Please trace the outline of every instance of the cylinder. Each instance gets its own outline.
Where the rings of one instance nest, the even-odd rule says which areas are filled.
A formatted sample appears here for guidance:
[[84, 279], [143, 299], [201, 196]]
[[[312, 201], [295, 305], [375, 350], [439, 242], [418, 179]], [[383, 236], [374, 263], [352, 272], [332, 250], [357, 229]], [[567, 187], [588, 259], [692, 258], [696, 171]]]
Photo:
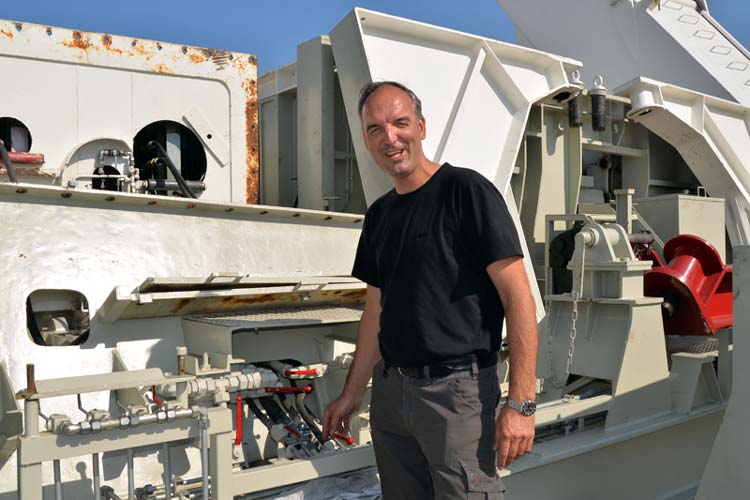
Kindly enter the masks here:
[[100, 500], [100, 471], [99, 454], [95, 452], [92, 456], [93, 482], [94, 496], [94, 500]]
[[55, 489], [55, 500], [63, 500], [62, 482], [61, 477], [60, 460], [54, 460], [53, 463], [54, 485]]
[[581, 127], [583, 123], [582, 102], [582, 96], [579, 92], [575, 97], [568, 101], [568, 109], [569, 127]]
[[165, 494], [165, 500], [172, 500], [172, 474], [170, 456], [169, 447], [169, 443], [164, 443], [162, 448], [164, 464], [164, 472]]
[[128, 500], [135, 500], [134, 470], [134, 453], [132, 449], [127, 449], [127, 463], [128, 485]]
[[598, 132], [606, 130], [606, 95], [602, 94], [596, 94], [592, 93], [591, 96], [592, 120], [592, 129]]
[[207, 411], [205, 408], [201, 408], [200, 424], [201, 436], [201, 451], [202, 473], [202, 489], [203, 499], [209, 500], [209, 493], [208, 484], [209, 470], [208, 447], [208, 424], [209, 426]]
[[592, 127], [593, 130], [599, 132], [606, 130], [606, 101], [607, 89], [604, 85], [604, 81], [602, 76], [598, 75], [594, 79], [594, 86], [589, 92], [591, 99]]

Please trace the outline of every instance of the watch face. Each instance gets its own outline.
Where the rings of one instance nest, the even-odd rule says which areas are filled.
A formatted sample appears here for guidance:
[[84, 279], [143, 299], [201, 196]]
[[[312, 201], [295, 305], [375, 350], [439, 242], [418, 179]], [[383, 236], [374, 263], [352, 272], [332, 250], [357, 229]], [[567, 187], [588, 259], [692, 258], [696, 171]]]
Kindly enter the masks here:
[[526, 401], [528, 402], [524, 402], [522, 406], [521, 413], [526, 416], [530, 416], [534, 414], [536, 410], [536, 403], [535, 403], [531, 401]]

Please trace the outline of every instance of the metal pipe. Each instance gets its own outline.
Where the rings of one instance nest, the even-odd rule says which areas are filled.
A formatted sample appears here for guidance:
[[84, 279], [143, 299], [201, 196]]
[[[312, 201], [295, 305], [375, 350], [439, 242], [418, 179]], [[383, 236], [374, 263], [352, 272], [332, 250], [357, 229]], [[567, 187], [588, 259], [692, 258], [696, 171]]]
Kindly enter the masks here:
[[24, 403], [24, 435], [27, 437], [33, 437], [38, 435], [39, 431], [39, 400], [33, 399], [27, 399]]
[[[140, 425], [156, 423], [166, 423], [178, 419], [192, 418], [197, 416], [191, 408], [172, 410], [161, 411], [150, 414], [125, 416], [118, 419], [104, 419], [97, 421], [100, 426], [99, 431], [103, 431], [131, 427], [136, 427]], [[61, 426], [61, 433], [67, 435], [76, 435], [81, 433], [82, 429], [82, 424], [67, 423]], [[27, 400], [27, 406], [30, 401], [36, 400]]]
[[27, 393], [36, 394], [37, 390], [35, 383], [35, 364], [27, 364], [26, 367], [27, 389]]
[[187, 348], [184, 346], [180, 346], [176, 348], [177, 354], [177, 367], [178, 375], [185, 375], [185, 364], [187, 352]]
[[134, 454], [133, 449], [127, 449], [127, 463], [128, 485], [128, 500], [135, 500], [134, 470]]
[[169, 445], [168, 443], [164, 443], [162, 447], [164, 458], [164, 472], [165, 496], [166, 500], [172, 500], [172, 475]]
[[61, 478], [60, 461], [55, 459], [53, 462], [54, 483], [55, 491], [55, 500], [63, 500], [62, 482]]
[[82, 401], [81, 394], [77, 394], [77, 399], [78, 409], [83, 413], [88, 416], [89, 412], [82, 406]]
[[202, 492], [204, 500], [209, 500], [208, 478], [209, 476], [208, 437], [208, 430], [209, 422], [206, 408], [201, 408], [201, 414], [199, 422], [201, 434], [201, 451], [202, 473]]
[[301, 393], [296, 395], [296, 406], [299, 413], [304, 421], [313, 433], [320, 444], [322, 445], [326, 440], [314, 419], [314, 417], [310, 414], [305, 405], [305, 399], [308, 394], [306, 393]]
[[242, 444], [243, 434], [243, 399], [241, 395], [237, 395], [235, 400], [236, 404], [236, 410], [235, 421], [236, 433], [235, 438], [234, 445], [237, 446]]
[[160, 158], [165, 163], [177, 182], [184, 196], [190, 198], [197, 199], [197, 197], [188, 185], [178, 169], [174, 164], [169, 156], [162, 146], [157, 141], [149, 141], [147, 146], [150, 150], [155, 151]]
[[15, 169], [9, 157], [9, 155], [4, 143], [1, 139], [0, 142], [0, 156], [6, 168], [7, 174], [11, 183], [19, 183], [16, 175]]
[[94, 496], [94, 500], [100, 500], [100, 471], [99, 454], [95, 452], [92, 456], [93, 480]]
[[654, 243], [655, 239], [653, 233], [634, 233], [628, 235], [629, 242], [636, 244], [649, 244]]

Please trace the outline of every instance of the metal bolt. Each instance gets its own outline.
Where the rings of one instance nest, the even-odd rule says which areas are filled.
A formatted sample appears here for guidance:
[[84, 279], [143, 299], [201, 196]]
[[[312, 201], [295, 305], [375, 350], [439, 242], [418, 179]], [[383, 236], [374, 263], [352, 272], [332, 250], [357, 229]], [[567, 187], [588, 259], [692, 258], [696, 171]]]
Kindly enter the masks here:
[[119, 424], [121, 428], [128, 427], [130, 424], [130, 418], [125, 416], [124, 416], [119, 418]]
[[46, 34], [49, 36], [53, 35], [52, 34], [52, 30], [51, 28], [47, 28], [46, 30]]
[[35, 368], [34, 364], [27, 364], [26, 367], [27, 389], [29, 393], [36, 393], [37, 389], [35, 383]]
[[140, 423], [140, 416], [137, 414], [132, 414], [130, 417], [130, 425], [133, 426], [138, 426]]
[[96, 420], [91, 422], [91, 432], [95, 433], [101, 431], [101, 426], [102, 428], [101, 422]]
[[15, 25], [16, 30], [20, 32], [22, 29], [22, 25], [20, 23]]
[[92, 425], [90, 422], [86, 421], [82, 421], [79, 425], [80, 425], [80, 434], [83, 435], [89, 434], [92, 430]]
[[157, 419], [157, 423], [165, 423], [167, 420], [167, 416], [166, 412], [162, 411], [160, 411], [156, 413]]

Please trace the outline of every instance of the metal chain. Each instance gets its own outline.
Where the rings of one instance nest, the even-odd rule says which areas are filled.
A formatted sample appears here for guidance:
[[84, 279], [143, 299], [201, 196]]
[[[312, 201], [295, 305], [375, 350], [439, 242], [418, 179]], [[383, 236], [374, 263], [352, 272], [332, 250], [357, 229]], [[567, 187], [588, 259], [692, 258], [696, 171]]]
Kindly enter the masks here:
[[583, 294], [584, 280], [585, 275], [584, 271], [586, 243], [583, 243], [580, 262], [580, 272], [579, 289], [572, 292], [573, 302], [572, 300], [571, 321], [571, 326], [569, 338], [569, 347], [567, 357], [565, 370], [563, 374], [563, 380], [560, 387], [564, 386], [570, 373], [570, 369], [573, 361], [577, 331], [578, 309], [578, 304]]

